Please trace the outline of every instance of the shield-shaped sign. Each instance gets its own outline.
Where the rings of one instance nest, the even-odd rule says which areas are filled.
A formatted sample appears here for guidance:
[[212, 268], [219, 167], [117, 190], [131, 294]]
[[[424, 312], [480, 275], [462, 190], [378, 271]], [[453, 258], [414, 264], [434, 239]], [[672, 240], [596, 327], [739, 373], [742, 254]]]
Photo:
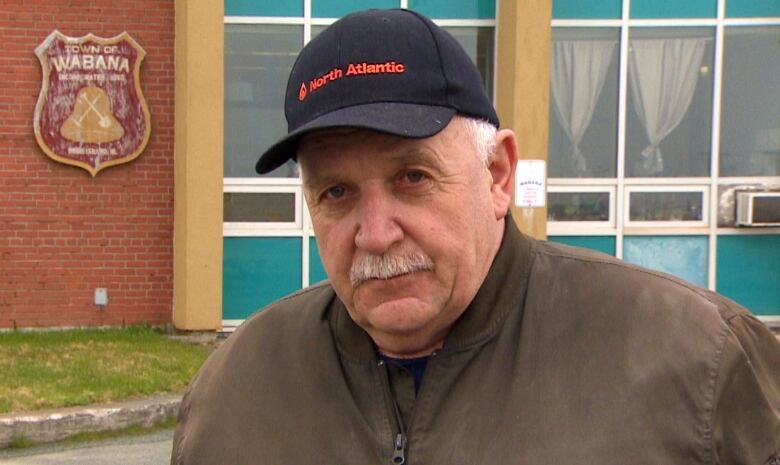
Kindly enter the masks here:
[[140, 67], [146, 51], [126, 32], [111, 38], [102, 38], [91, 34], [76, 38], [66, 36], [55, 30], [35, 50], [42, 67], [42, 85], [34, 115], [34, 131], [38, 144], [49, 157], [60, 162], [85, 168], [94, 177], [101, 169], [133, 160], [140, 155], [149, 140], [151, 129], [149, 111], [140, 86]]

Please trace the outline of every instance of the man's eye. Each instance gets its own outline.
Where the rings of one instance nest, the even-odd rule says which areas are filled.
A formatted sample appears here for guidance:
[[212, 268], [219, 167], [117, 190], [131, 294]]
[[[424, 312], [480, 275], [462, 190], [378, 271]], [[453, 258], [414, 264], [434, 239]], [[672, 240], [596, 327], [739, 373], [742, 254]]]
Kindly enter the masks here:
[[328, 188], [325, 192], [325, 197], [332, 199], [338, 199], [344, 196], [346, 189], [342, 186], [336, 186]]
[[418, 183], [424, 181], [426, 178], [425, 174], [421, 172], [417, 171], [412, 171], [405, 173], [404, 178], [405, 176], [405, 180], [411, 183]]

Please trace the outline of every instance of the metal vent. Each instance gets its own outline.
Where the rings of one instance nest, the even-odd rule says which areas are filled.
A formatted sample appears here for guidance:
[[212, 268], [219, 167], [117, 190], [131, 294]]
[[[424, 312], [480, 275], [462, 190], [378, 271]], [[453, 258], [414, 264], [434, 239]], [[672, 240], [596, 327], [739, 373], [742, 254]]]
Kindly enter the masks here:
[[737, 208], [737, 225], [753, 227], [762, 226], [780, 226], [780, 191], [767, 191], [763, 192], [736, 192], [737, 200], [736, 204]]

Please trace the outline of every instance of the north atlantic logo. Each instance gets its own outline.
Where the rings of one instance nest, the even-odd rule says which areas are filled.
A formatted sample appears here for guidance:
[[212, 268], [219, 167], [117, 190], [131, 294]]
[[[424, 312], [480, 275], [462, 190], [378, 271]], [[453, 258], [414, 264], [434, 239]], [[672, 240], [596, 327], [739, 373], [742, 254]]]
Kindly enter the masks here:
[[330, 83], [346, 77], [387, 74], [402, 74], [406, 72], [406, 66], [402, 63], [398, 63], [394, 61], [388, 61], [384, 63], [370, 63], [366, 62], [354, 63], [350, 63], [346, 69], [336, 67], [325, 73], [308, 81], [308, 87], [306, 82], [302, 82], [299, 90], [298, 97], [299, 101], [304, 101], [307, 96]]

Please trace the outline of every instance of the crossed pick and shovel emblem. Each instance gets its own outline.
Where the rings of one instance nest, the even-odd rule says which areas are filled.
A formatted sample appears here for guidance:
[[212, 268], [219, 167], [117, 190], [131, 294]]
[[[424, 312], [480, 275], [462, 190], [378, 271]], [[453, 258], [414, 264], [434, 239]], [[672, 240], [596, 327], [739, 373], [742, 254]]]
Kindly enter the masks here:
[[76, 124], [80, 126], [85, 117], [89, 114], [89, 110], [93, 112], [99, 117], [98, 123], [101, 128], [107, 128], [110, 126], [111, 122], [110, 118], [102, 113], [95, 105], [98, 101], [102, 100], [103, 96], [102, 94], [99, 94], [94, 97], [94, 100], [90, 100], [90, 99], [86, 93], [80, 93], [78, 99], [84, 102], [89, 106], [88, 111], [82, 112], [81, 116], [76, 120]]
[[81, 89], [78, 93], [72, 113], [61, 127], [60, 132], [63, 137], [72, 141], [88, 143], [103, 143], [110, 142], [120, 139], [124, 134], [124, 130], [112, 113], [108, 96], [101, 87], [89, 86]]

